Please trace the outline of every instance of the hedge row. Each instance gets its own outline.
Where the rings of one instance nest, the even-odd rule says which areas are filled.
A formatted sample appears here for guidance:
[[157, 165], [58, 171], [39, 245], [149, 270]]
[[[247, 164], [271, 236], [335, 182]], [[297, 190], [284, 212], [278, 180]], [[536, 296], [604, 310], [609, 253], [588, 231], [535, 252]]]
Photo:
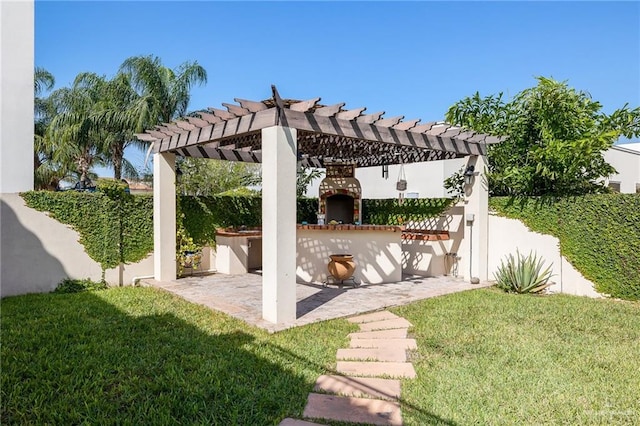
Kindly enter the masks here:
[[433, 199], [406, 199], [400, 204], [397, 199], [364, 199], [362, 202], [362, 222], [367, 224], [388, 225], [394, 225], [401, 224], [411, 221], [419, 222], [426, 219], [438, 216], [449, 208], [453, 204], [454, 200], [446, 198], [435, 198]]
[[[201, 245], [214, 244], [216, 228], [245, 226], [250, 227], [261, 226], [261, 197], [218, 195], [220, 196], [196, 197], [179, 197], [179, 211], [182, 215], [182, 222], [187, 234], [192, 237], [195, 243]], [[317, 199], [301, 198], [297, 200], [297, 219], [298, 223], [305, 221], [315, 224], [318, 201]]]
[[640, 300], [640, 194], [602, 194], [565, 198], [537, 198], [517, 199], [502, 197], [490, 199], [490, 206], [501, 215], [522, 220], [531, 230], [546, 234], [551, 234], [559, 239], [562, 253], [585, 277], [593, 282], [599, 292], [618, 298], [630, 300]]
[[[149, 195], [133, 196], [125, 192], [123, 186], [117, 182], [106, 181], [96, 193], [35, 191], [22, 194], [28, 206], [41, 211], [47, 211], [54, 218], [73, 227], [80, 235], [80, 240], [89, 256], [100, 264], [103, 270], [117, 266], [120, 262], [129, 263], [140, 261], [153, 250], [153, 198]], [[193, 240], [199, 246], [215, 244], [215, 230], [220, 227], [259, 226], [261, 222], [261, 197], [219, 195], [208, 197], [178, 197], [177, 224], [180, 232]], [[388, 200], [363, 200], [363, 223], [380, 224], [396, 224], [409, 220], [418, 220], [440, 215], [452, 202], [446, 199], [407, 199], [401, 206], [396, 199]], [[302, 198], [297, 200], [297, 222], [315, 223], [319, 200], [311, 198]]]

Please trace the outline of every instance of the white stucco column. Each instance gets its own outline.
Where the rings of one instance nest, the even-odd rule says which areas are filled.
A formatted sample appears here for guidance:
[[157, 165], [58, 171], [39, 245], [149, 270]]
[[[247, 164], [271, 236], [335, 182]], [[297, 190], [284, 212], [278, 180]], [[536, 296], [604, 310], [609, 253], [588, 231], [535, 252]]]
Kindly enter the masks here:
[[153, 158], [154, 166], [154, 241], [154, 278], [159, 281], [168, 281], [175, 280], [177, 276], [176, 253], [176, 199], [175, 176], [175, 154], [167, 153], [156, 153]]
[[283, 323], [295, 321], [296, 317], [296, 176], [297, 154], [297, 129], [278, 126], [262, 129], [262, 233], [263, 241], [262, 295], [263, 319], [273, 323]]
[[34, 155], [33, 141], [34, 137], [34, 1], [7, 1], [1, 0], [0, 5], [0, 121], [0, 193], [16, 193], [33, 189]]
[[467, 281], [477, 277], [481, 281], [486, 281], [488, 276], [488, 185], [485, 174], [485, 161], [483, 156], [469, 156], [465, 167], [474, 166], [475, 174], [472, 185], [465, 185], [465, 215], [464, 220], [465, 230], [463, 246], [464, 270], [464, 276]]

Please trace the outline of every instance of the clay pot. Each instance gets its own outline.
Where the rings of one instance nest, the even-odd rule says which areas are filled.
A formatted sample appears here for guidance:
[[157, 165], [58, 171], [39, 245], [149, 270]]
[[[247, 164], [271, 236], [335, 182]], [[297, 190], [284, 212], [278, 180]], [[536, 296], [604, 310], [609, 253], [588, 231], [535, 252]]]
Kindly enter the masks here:
[[328, 269], [331, 275], [337, 280], [341, 281], [350, 278], [355, 270], [355, 263], [353, 259], [353, 255], [349, 254], [335, 254], [330, 256], [331, 260], [328, 265]]

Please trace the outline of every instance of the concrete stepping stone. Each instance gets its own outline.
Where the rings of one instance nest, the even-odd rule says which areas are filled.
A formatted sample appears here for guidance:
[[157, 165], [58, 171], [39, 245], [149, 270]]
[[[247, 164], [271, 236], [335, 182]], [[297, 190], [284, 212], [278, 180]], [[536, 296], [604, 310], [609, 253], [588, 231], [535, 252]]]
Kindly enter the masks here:
[[403, 318], [395, 318], [397, 319], [392, 319], [363, 323], [359, 325], [361, 331], [367, 331], [384, 330], [402, 328], [407, 328], [413, 326], [410, 322]]
[[314, 389], [316, 392], [320, 391], [343, 396], [373, 398], [391, 400], [397, 400], [400, 396], [401, 386], [399, 380], [393, 379], [370, 378], [328, 375], [322, 375], [317, 380]]
[[374, 361], [397, 362], [407, 362], [406, 349], [395, 347], [384, 347], [382, 348], [360, 348], [338, 349], [336, 358], [339, 360], [365, 360]]
[[375, 339], [398, 338], [406, 338], [407, 334], [407, 328], [399, 328], [395, 329], [358, 332], [354, 332], [347, 335], [351, 338], [366, 339]]
[[337, 361], [336, 371], [345, 375], [377, 377], [387, 376], [393, 378], [415, 378], [417, 375], [411, 362], [384, 362], [350, 361]]
[[395, 319], [402, 318], [388, 311], [378, 311], [380, 312], [375, 312], [354, 317], [348, 318], [349, 322], [358, 324], [377, 321]]
[[307, 421], [289, 418], [287, 418], [280, 422], [278, 426], [327, 426], [322, 424], [309, 422]]
[[406, 349], [417, 349], [417, 344], [415, 339], [356, 339], [352, 338], [350, 341], [350, 348], [397, 348]]
[[330, 395], [310, 393], [308, 399], [303, 415], [305, 418], [316, 419], [325, 419], [346, 422], [398, 426], [402, 425], [402, 421], [399, 403], [391, 401], [363, 398], [345, 397]]

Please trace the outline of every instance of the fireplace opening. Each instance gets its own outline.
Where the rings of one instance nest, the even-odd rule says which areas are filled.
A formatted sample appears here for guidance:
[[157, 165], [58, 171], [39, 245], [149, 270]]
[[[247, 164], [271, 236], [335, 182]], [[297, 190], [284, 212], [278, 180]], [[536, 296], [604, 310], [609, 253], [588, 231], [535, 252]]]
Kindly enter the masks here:
[[349, 224], [353, 223], [354, 217], [354, 206], [355, 208], [354, 198], [348, 195], [342, 194], [336, 194], [326, 198], [326, 218], [327, 222], [334, 220], [340, 223]]

